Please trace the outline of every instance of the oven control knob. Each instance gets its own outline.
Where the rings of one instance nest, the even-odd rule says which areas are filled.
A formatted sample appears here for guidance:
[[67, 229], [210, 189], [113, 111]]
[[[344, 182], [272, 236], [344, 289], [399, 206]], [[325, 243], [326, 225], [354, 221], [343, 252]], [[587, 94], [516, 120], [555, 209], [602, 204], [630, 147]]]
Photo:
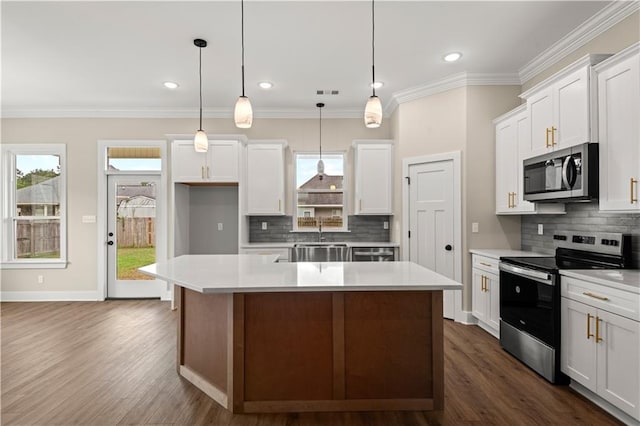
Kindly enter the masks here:
[[520, 294], [521, 290], [519, 286], [516, 286], [515, 289], [516, 293], [519, 294]]

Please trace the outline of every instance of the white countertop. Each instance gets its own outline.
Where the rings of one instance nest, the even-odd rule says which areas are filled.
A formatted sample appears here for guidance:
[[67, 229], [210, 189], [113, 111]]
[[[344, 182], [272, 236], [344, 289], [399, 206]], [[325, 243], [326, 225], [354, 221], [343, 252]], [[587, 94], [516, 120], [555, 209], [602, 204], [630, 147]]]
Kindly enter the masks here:
[[552, 257], [556, 255], [553, 253], [547, 253], [547, 254], [530, 251], [526, 251], [506, 249], [472, 249], [468, 251], [473, 254], [476, 254], [496, 259], [500, 259], [504, 257]]
[[442, 275], [411, 262], [329, 262], [323, 263], [309, 262], [287, 263], [275, 263], [277, 255], [186, 255], [138, 268], [141, 272], [202, 293], [282, 292], [301, 291], [334, 291], [437, 290], [461, 290], [463, 285]]
[[[293, 247], [293, 245], [298, 243], [303, 244], [317, 244], [313, 242], [273, 242], [271, 243], [245, 243], [240, 246], [241, 249], [260, 248], [286, 248]], [[345, 244], [349, 247], [399, 247], [400, 243], [388, 242], [342, 242], [338, 241], [334, 242], [326, 242], [326, 241], [319, 244]]]
[[567, 276], [615, 288], [622, 290], [640, 294], [640, 270], [620, 269], [614, 270], [560, 270], [561, 275]]

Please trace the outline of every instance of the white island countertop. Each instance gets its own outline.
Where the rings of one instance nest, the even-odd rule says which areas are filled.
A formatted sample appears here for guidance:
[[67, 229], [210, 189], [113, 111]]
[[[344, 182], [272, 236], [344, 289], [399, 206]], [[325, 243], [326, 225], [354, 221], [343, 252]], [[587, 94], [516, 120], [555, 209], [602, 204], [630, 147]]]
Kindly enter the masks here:
[[322, 262], [274, 263], [278, 255], [185, 255], [139, 268], [141, 272], [201, 293], [287, 292], [300, 291], [380, 291], [437, 290], [462, 290], [462, 284], [412, 262]]

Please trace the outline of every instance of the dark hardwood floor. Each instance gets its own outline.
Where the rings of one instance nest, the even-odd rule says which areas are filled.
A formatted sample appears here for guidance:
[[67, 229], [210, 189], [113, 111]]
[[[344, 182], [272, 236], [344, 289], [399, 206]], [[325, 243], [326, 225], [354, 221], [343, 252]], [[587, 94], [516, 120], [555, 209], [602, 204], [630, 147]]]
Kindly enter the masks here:
[[71, 425], [159, 424], [168, 425], [207, 424], [222, 425], [532, 425], [606, 425], [619, 424], [616, 420], [566, 387], [552, 386], [501, 350], [497, 340], [475, 326], [465, 326], [448, 321], [445, 325], [445, 410], [440, 412], [378, 412], [232, 415], [177, 375], [175, 368], [176, 346], [176, 316], [163, 301], [125, 301], [54, 303], [1, 303], [1, 421], [3, 425]]

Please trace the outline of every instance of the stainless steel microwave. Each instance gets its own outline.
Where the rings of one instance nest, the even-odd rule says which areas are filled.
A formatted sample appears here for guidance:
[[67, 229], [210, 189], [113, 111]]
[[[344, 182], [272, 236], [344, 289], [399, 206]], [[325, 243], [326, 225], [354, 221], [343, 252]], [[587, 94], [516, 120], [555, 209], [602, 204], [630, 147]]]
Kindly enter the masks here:
[[593, 200], [598, 198], [599, 183], [598, 178], [598, 143], [585, 143], [572, 147], [559, 150], [540, 156], [524, 160], [523, 165], [524, 193], [524, 199], [530, 201], [563, 202]]

